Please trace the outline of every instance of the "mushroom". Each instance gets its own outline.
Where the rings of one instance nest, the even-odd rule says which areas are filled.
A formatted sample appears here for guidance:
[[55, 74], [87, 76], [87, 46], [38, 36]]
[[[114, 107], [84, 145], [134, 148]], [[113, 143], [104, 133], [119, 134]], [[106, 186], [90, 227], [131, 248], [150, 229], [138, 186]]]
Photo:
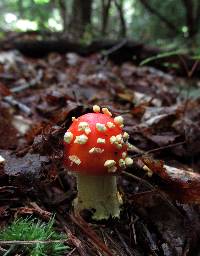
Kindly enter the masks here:
[[111, 112], [106, 108], [102, 108], [102, 114], [99, 106], [93, 106], [93, 113], [89, 113], [76, 118], [72, 118], [73, 122], [64, 135], [64, 165], [70, 172], [75, 174], [77, 178], [77, 185], [78, 195], [74, 202], [74, 209], [76, 213], [84, 209], [88, 209], [93, 210], [93, 214], [92, 219], [97, 220], [107, 219], [110, 217], [120, 217], [120, 207], [122, 203], [122, 199], [117, 189], [116, 175], [117, 176], [123, 168], [132, 164], [133, 160], [127, 156], [127, 144], [128, 134], [122, 131], [123, 123], [123, 118], [120, 116], [113, 118]]

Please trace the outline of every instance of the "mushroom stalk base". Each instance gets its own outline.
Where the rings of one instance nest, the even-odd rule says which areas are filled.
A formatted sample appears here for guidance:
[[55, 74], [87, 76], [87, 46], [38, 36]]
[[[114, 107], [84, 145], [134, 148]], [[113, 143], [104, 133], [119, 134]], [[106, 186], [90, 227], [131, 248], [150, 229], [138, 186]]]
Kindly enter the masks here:
[[94, 213], [92, 217], [94, 220], [98, 220], [107, 219], [110, 217], [119, 217], [120, 213], [120, 206], [122, 203], [122, 199], [118, 191], [117, 192], [117, 187], [116, 176], [89, 176], [77, 174], [77, 185], [78, 195], [74, 202], [74, 208], [76, 213], [84, 209], [94, 210]]

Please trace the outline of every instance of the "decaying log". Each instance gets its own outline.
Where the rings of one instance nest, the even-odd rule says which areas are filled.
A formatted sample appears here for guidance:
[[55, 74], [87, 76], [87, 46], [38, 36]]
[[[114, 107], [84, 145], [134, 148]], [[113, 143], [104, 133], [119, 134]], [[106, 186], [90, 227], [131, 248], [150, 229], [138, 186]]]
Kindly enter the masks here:
[[[36, 58], [45, 56], [51, 52], [57, 52], [63, 54], [70, 52], [74, 52], [82, 56], [88, 56], [95, 53], [102, 53], [102, 57], [106, 57], [108, 59], [112, 61], [116, 64], [121, 64], [124, 62], [129, 61], [135, 63], [136, 65], [140, 64], [143, 60], [166, 53], [166, 52], [158, 48], [154, 48], [146, 45], [142, 43], [131, 40], [104, 40], [94, 41], [89, 44], [85, 44], [77, 42], [73, 42], [67, 39], [59, 39], [59, 38], [40, 40], [29, 40], [21, 38], [17, 38], [16, 40], [1, 42], [0, 44], [0, 48], [5, 50], [12, 49], [16, 49], [20, 51], [24, 55]], [[156, 58], [147, 64], [149, 65], [165, 71], [172, 72], [179, 75], [188, 77], [193, 76], [200, 76], [200, 66], [198, 61], [193, 60], [190, 56], [181, 54], [165, 54], [167, 56]]]

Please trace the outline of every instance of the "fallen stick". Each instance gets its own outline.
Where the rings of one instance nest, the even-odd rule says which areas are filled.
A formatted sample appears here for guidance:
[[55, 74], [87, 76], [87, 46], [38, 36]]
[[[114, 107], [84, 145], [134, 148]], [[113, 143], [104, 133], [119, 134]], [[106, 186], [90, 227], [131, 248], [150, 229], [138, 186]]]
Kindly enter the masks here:
[[14, 99], [13, 96], [7, 96], [3, 98], [3, 101], [7, 102], [9, 104], [14, 107], [16, 107], [28, 115], [31, 115], [32, 113], [31, 109], [29, 107], [22, 103]]

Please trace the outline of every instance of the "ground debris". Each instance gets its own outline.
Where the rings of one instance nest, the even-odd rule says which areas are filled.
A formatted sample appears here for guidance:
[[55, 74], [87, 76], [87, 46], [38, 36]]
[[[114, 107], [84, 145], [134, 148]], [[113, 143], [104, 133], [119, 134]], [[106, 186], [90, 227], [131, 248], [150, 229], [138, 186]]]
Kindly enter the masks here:
[[[34, 59], [26, 58], [17, 52], [2, 53], [0, 55], [0, 189], [0, 227], [4, 225], [15, 216], [28, 216], [33, 215], [45, 220], [55, 213], [58, 227], [68, 234], [70, 243], [73, 247], [70, 255], [113, 255], [130, 256], [159, 255], [172, 256], [195, 255], [199, 253], [200, 230], [199, 219], [200, 210], [199, 206], [200, 179], [199, 175], [200, 165], [199, 155], [200, 151], [200, 102], [198, 97], [184, 99], [177, 89], [177, 84], [183, 84], [184, 80], [148, 67], [137, 67], [129, 62], [118, 66], [110, 62], [102, 64], [98, 53], [84, 58], [72, 53], [65, 55], [52, 53], [41, 59]], [[130, 141], [133, 146], [128, 152], [134, 160], [133, 166], [123, 171], [118, 181], [119, 188], [123, 195], [124, 203], [120, 220], [109, 220], [108, 222], [87, 224], [81, 216], [76, 217], [71, 214], [74, 199], [77, 193], [75, 180], [63, 167], [63, 137], [73, 118], [92, 111], [93, 104], [108, 108], [114, 115], [121, 115], [125, 121], [125, 130], [130, 136]], [[150, 170], [153, 175], [149, 177], [145, 170]], [[12, 104], [13, 100], [19, 104]]]
[[3, 170], [4, 170], [4, 174], [10, 177], [24, 179], [32, 183], [43, 178], [41, 177], [44, 176], [45, 164], [46, 166], [49, 162], [49, 161], [48, 157], [44, 156], [40, 156], [39, 154], [32, 154], [28, 153], [23, 157], [17, 157], [9, 151], [0, 150], [0, 154], [5, 158], [5, 162]]

